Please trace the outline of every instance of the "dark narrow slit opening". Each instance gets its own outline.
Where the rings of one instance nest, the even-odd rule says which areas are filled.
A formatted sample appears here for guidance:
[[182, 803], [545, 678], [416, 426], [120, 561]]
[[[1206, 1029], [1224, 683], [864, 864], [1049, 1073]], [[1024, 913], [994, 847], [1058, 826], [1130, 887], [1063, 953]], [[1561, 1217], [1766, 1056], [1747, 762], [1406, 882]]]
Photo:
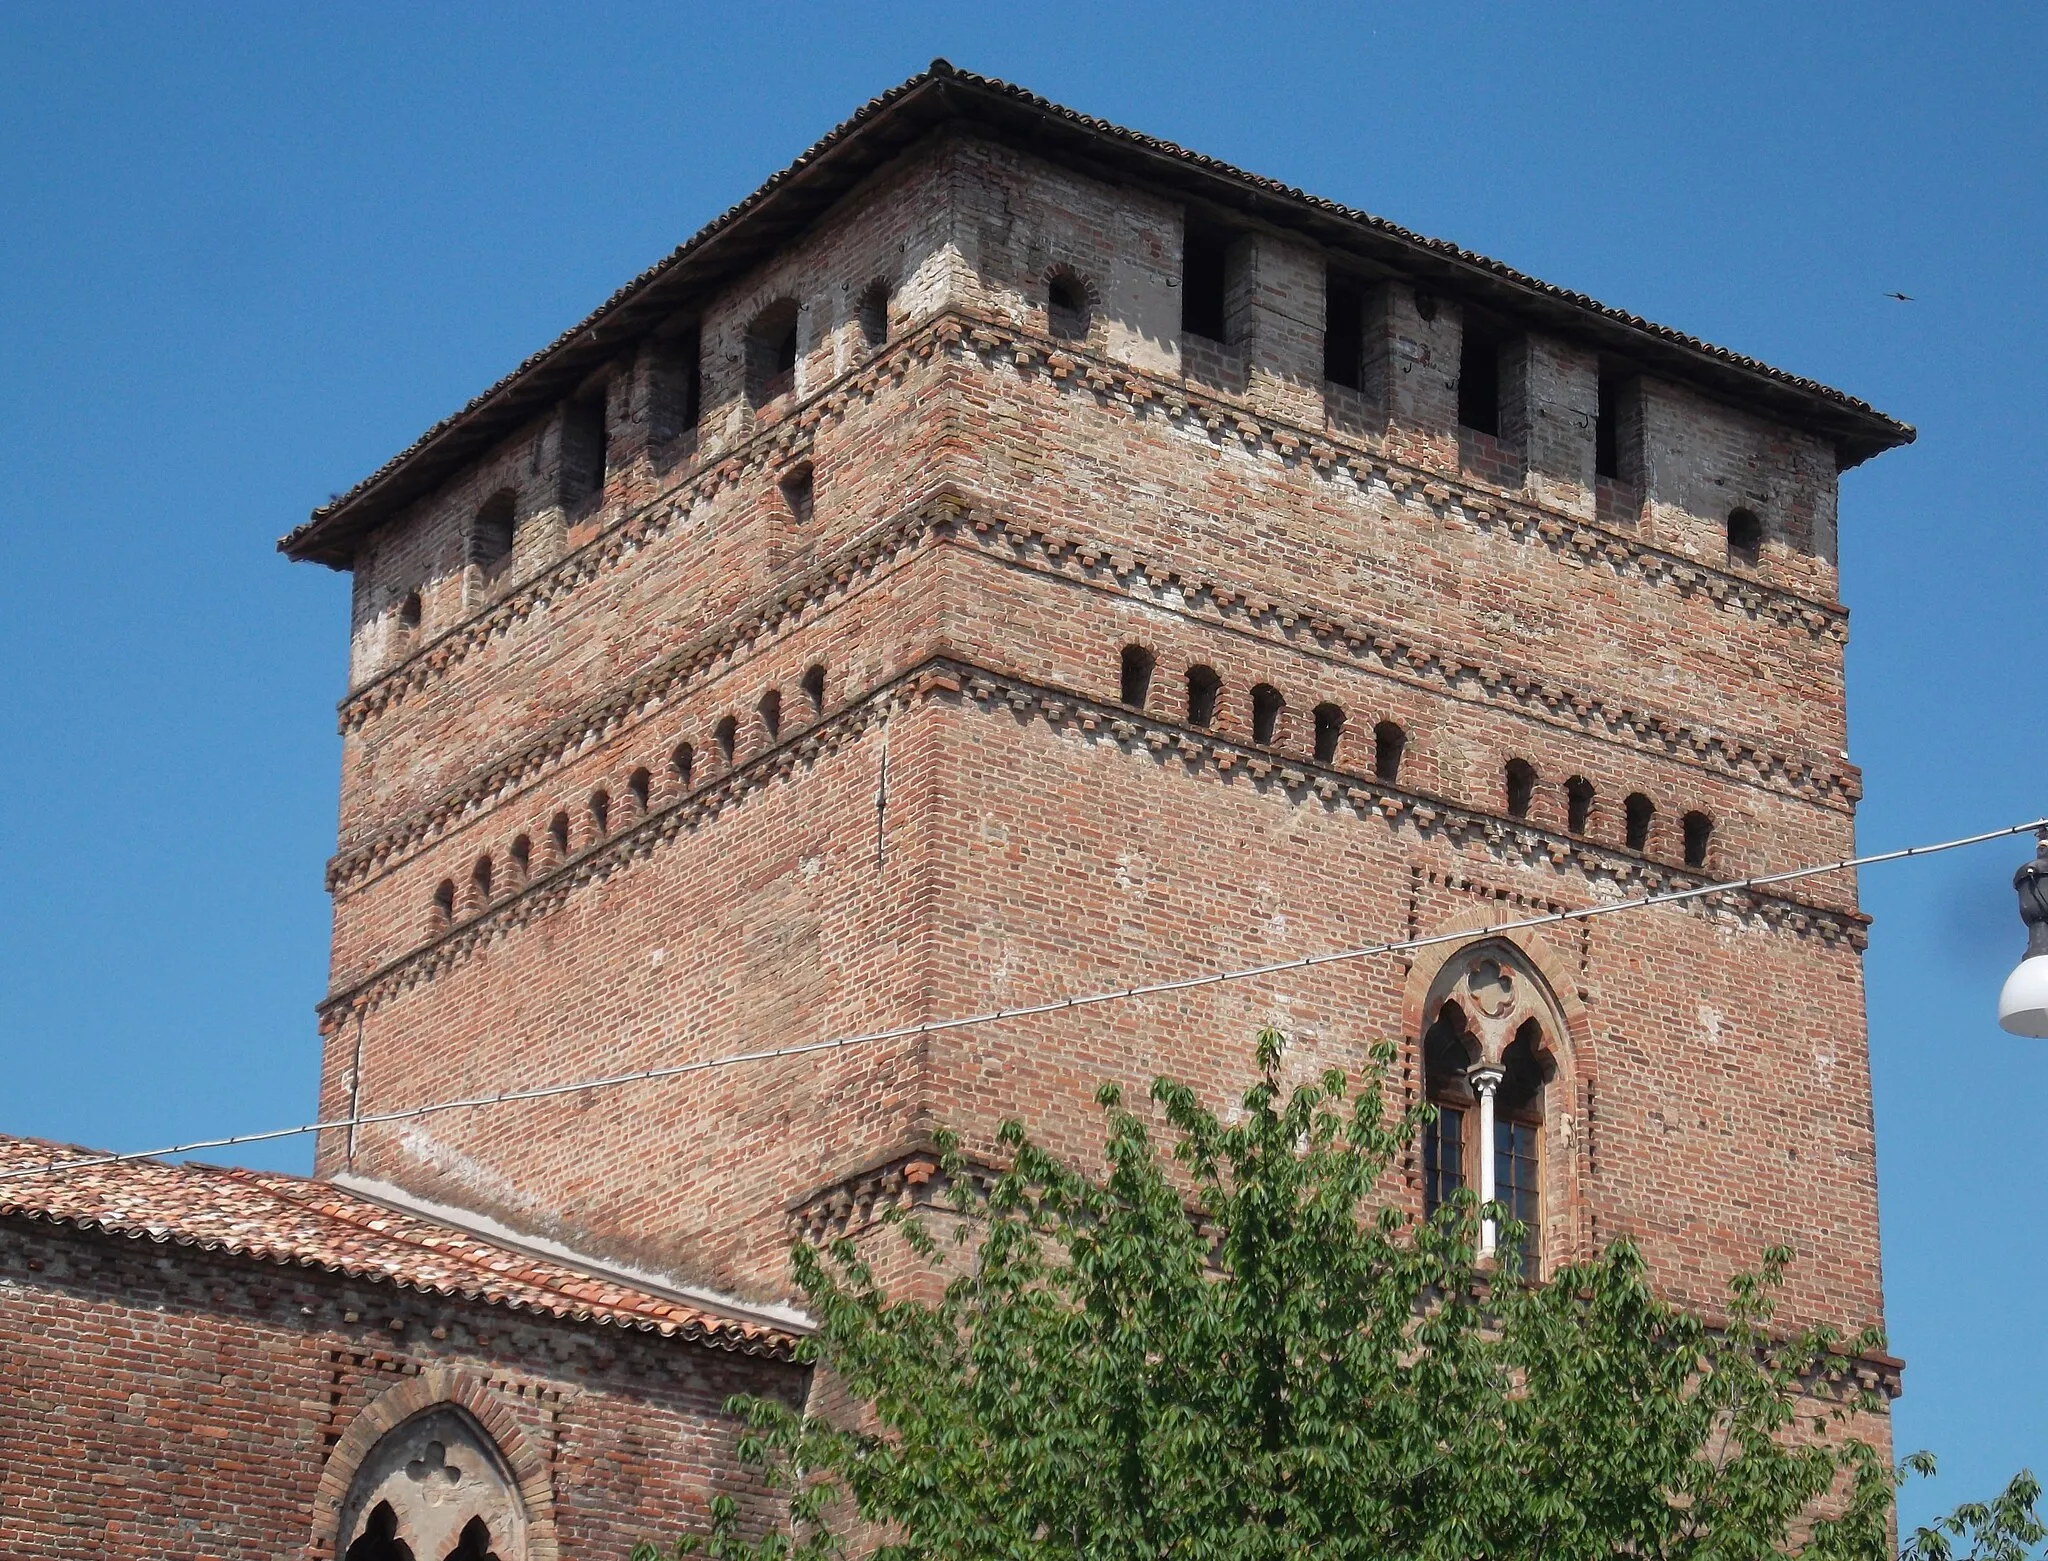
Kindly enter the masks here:
[[1389, 783], [1398, 782], [1400, 770], [1405, 751], [1406, 733], [1400, 725], [1389, 719], [1376, 724], [1374, 731], [1374, 771], [1376, 778]]
[[1332, 275], [1326, 281], [1326, 312], [1324, 354], [1324, 376], [1327, 381], [1355, 391], [1363, 391], [1365, 304], [1365, 291], [1357, 283]]
[[1268, 684], [1261, 683], [1252, 689], [1253, 742], [1261, 746], [1273, 746], [1285, 701], [1277, 689]]
[[798, 351], [799, 306], [794, 299], [784, 298], [767, 305], [749, 325], [745, 343], [746, 394], [750, 405], [758, 409], [793, 390]]
[[1314, 755], [1316, 762], [1327, 765], [1336, 763], [1346, 721], [1345, 713], [1342, 708], [1332, 703], [1322, 703], [1314, 708]]
[[1187, 717], [1189, 724], [1199, 727], [1209, 727], [1214, 721], [1220, 690], [1220, 677], [1214, 669], [1204, 664], [1189, 667], [1187, 674]]
[[877, 349], [886, 344], [889, 333], [889, 321], [890, 289], [886, 281], [877, 278], [869, 284], [860, 297], [858, 313], [863, 340], [870, 349]]
[[790, 471], [780, 482], [780, 489], [790, 516], [800, 526], [809, 524], [814, 514], [815, 488], [814, 467], [807, 462]]
[[482, 505], [474, 518], [470, 542], [470, 560], [488, 570], [497, 565], [514, 551], [516, 498], [512, 490], [500, 490]]
[[1122, 651], [1121, 664], [1120, 701], [1126, 705], [1140, 710], [1145, 706], [1156, 661], [1149, 651], [1139, 645], [1128, 645]]
[[1595, 432], [1595, 467], [1597, 476], [1617, 479], [1621, 476], [1619, 430], [1621, 383], [1616, 376], [1602, 373], [1598, 380]]
[[649, 442], [660, 444], [695, 431], [701, 416], [702, 382], [700, 329], [694, 324], [671, 339], [660, 344], [650, 385]]
[[1538, 775], [1531, 764], [1519, 757], [1508, 761], [1504, 772], [1506, 809], [1511, 818], [1527, 819], [1532, 805]]
[[1755, 565], [1759, 560], [1763, 536], [1761, 520], [1752, 510], [1739, 507], [1730, 512], [1726, 521], [1727, 551], [1731, 561], [1745, 565]]
[[1567, 830], [1573, 836], [1585, 836], [1588, 832], [1596, 793], [1593, 784], [1582, 776], [1574, 776], [1566, 783], [1567, 811]]
[[607, 473], [609, 436], [607, 410], [607, 388], [601, 386], [568, 405], [564, 413], [560, 460], [560, 487], [563, 503], [574, 504], [602, 492]]
[[1183, 331], [1220, 342], [1227, 341], [1227, 279], [1229, 238], [1225, 233], [1190, 222], [1185, 232], [1182, 281]]
[[1078, 340], [1087, 337], [1090, 324], [1090, 310], [1087, 292], [1079, 277], [1069, 272], [1062, 271], [1049, 278], [1047, 290], [1047, 322], [1049, 333], [1056, 337]]
[[1458, 422], [1467, 429], [1497, 437], [1501, 428], [1500, 405], [1501, 380], [1500, 365], [1500, 341], [1494, 334], [1468, 316], [1461, 348], [1458, 393]]
[[1684, 814], [1682, 822], [1684, 864], [1692, 868], [1706, 867], [1713, 829], [1713, 820], [1702, 812], [1694, 811]]
[[1625, 842], [1628, 849], [1640, 853], [1648, 851], [1655, 806], [1644, 794], [1634, 793], [1625, 798]]

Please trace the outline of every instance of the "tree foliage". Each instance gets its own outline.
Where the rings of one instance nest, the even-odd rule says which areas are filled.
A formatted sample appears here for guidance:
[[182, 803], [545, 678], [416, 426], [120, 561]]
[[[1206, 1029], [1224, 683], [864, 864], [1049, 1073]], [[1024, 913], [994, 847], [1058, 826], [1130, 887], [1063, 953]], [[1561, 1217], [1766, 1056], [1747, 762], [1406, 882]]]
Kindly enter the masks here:
[[[1229, 1121], [1205, 1109], [1186, 1086], [1162, 1079], [1150, 1092], [1172, 1133], [1170, 1160], [1113, 1088], [1103, 1089], [1106, 1175], [1090, 1178], [1042, 1150], [1014, 1123], [1001, 1134], [1011, 1164], [976, 1205], [956, 1145], [942, 1145], [968, 1245], [950, 1253], [918, 1218], [900, 1217], [902, 1236], [947, 1282], [936, 1303], [890, 1297], [850, 1241], [794, 1248], [796, 1271], [821, 1327], [810, 1349], [860, 1409], [853, 1425], [757, 1399], [734, 1400], [748, 1427], [741, 1449], [788, 1499], [788, 1522], [760, 1535], [728, 1497], [714, 1501], [709, 1532], [636, 1552], [636, 1561], [695, 1552], [724, 1561], [822, 1561], [876, 1544], [883, 1561], [1047, 1561], [1058, 1558], [1278, 1561], [1282, 1558], [1549, 1561], [1625, 1555], [1681, 1561], [1875, 1561], [1892, 1553], [1893, 1490], [1918, 1457], [1896, 1470], [1854, 1433], [1853, 1416], [1878, 1407], [1850, 1366], [1877, 1338], [1774, 1328], [1774, 1295], [1793, 1254], [1774, 1248], [1730, 1286], [1726, 1316], [1711, 1326], [1653, 1296], [1640, 1256], [1626, 1243], [1529, 1286], [1477, 1259], [1481, 1209], [1467, 1194], [1424, 1224], [1384, 1206], [1388, 1174], [1430, 1108], [1395, 1109], [1382, 1084], [1388, 1051], [1355, 1091], [1338, 1071], [1288, 1091], [1278, 1078], [1282, 1039], [1270, 1031], [1258, 1039], [1259, 1078]], [[2042, 1539], [2033, 1480], [2023, 1474], [1996, 1504], [1967, 1508], [1906, 1542], [1914, 1561], [2017, 1561]]]

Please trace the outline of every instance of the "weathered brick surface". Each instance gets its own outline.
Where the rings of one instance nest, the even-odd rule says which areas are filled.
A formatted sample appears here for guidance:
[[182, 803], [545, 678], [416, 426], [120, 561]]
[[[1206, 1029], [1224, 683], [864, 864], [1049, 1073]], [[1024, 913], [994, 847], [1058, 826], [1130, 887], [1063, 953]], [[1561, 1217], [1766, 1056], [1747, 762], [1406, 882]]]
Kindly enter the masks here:
[[532, 1501], [525, 1554], [620, 1555], [639, 1539], [702, 1521], [713, 1491], [729, 1492], [766, 1517], [766, 1498], [736, 1464], [737, 1425], [721, 1408], [730, 1392], [801, 1393], [797, 1367], [614, 1328], [537, 1318], [478, 1302], [444, 1300], [310, 1270], [13, 1217], [0, 1221], [0, 1524], [12, 1554], [52, 1558], [333, 1556], [331, 1511], [323, 1524], [322, 1477], [363, 1414], [393, 1391], [426, 1379], [467, 1384], [465, 1401], [521, 1459]]
[[[384, 526], [361, 556], [324, 1109], [372, 1108], [779, 1046], [1188, 970], [1215, 969], [1848, 854], [1859, 778], [1843, 752], [1842, 611], [1835, 602], [1833, 454], [1821, 440], [1652, 377], [1625, 386], [1622, 479], [1593, 478], [1598, 355], [1538, 330], [1504, 347], [1501, 435], [1455, 427], [1462, 301], [1406, 280], [1374, 292], [1359, 392], [1321, 384], [1322, 257], [1309, 243], [1253, 232], [1232, 251], [1229, 343], [1181, 339], [1178, 205], [961, 135], [918, 147], [771, 264], [703, 304], [704, 413], [694, 444], [664, 466], [634, 442], [654, 348], [623, 349], [612, 374], [617, 474], [584, 520], [522, 536], [516, 567], [485, 587], [456, 567], [477, 496], [517, 467], [549, 493], [547, 421]], [[1421, 1001], [1398, 959], [1305, 975], [365, 1132], [356, 1168], [757, 1295], [780, 1294], [790, 1206], [955, 1124], [980, 1148], [1012, 1113], [1073, 1154], [1095, 1143], [1094, 1086], [1174, 1071], [1221, 1103], [1241, 1085], [1251, 1028], [1281, 1023], [1302, 1071], [1397, 1035], [1415, 1088]], [[1853, 882], [1821, 880], [1715, 907], [1664, 910], [1541, 935], [1574, 1027], [1548, 1112], [1545, 1192], [1556, 1261], [1624, 1232], [1642, 1242], [1672, 1294], [1710, 1305], [1732, 1267], [1785, 1234], [1801, 1247], [1792, 1310], [1856, 1326], [1881, 1318]], [[794, 393], [756, 412], [741, 397], [746, 322], [784, 295], [804, 304]], [[434, 572], [440, 639], [410, 651], [388, 639], [388, 603]], [[1055, 273], [1083, 283], [1093, 314], [1082, 338], [1050, 336], [1045, 291]], [[894, 285], [889, 344], [870, 349], [852, 311], [868, 277]], [[1144, 712], [1119, 709], [1119, 655], [1131, 643], [1158, 658]], [[1737, 502], [1765, 516], [1763, 557], [1730, 564], [1722, 527]], [[1390, 718], [1408, 735], [1398, 784], [1374, 778], [1373, 726]], [[1222, 678], [1214, 722], [1190, 725], [1183, 678], [1197, 664]], [[1248, 699], [1265, 682], [1287, 701], [1271, 745], [1255, 744]], [[1705, 867], [1684, 868], [1680, 819], [1695, 810], [1714, 820]], [[1505, 817], [1508, 759], [1539, 772], [1527, 820]], [[1638, 792], [1656, 807], [1646, 849], [1626, 846], [1622, 800]], [[1335, 754], [1312, 761], [1314, 707], [1345, 711]], [[1596, 788], [1584, 839], [1568, 833], [1566, 780]], [[799, 521], [780, 484], [809, 462], [815, 507]], [[545, 839], [558, 811], [572, 822], [567, 861]], [[784, 714], [772, 740], [756, 713], [771, 688]], [[821, 710], [799, 691], [809, 667], [826, 671]], [[523, 879], [504, 870], [519, 835], [533, 845]], [[488, 900], [467, 889], [483, 855], [494, 863]], [[628, 800], [640, 768], [652, 777], [647, 817]], [[435, 909], [442, 880], [458, 891], [452, 926]]]

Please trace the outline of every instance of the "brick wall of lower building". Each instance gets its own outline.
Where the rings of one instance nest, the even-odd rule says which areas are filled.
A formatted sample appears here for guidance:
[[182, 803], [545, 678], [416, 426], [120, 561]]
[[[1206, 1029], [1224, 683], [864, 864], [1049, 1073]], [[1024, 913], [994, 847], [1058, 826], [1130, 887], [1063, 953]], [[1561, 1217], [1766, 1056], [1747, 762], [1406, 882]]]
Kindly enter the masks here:
[[732, 1392], [796, 1395], [805, 1387], [800, 1368], [640, 1333], [349, 1281], [333, 1274], [12, 1218], [0, 1222], [0, 1523], [12, 1553], [55, 1558], [332, 1556], [333, 1535], [316, 1527], [322, 1472], [360, 1414], [392, 1390], [434, 1374], [473, 1383], [477, 1401], [503, 1415], [549, 1492], [539, 1525], [557, 1538], [561, 1555], [623, 1555], [635, 1541], [701, 1525], [713, 1491], [731, 1493], [766, 1516], [767, 1501], [734, 1457], [738, 1426], [721, 1407]]

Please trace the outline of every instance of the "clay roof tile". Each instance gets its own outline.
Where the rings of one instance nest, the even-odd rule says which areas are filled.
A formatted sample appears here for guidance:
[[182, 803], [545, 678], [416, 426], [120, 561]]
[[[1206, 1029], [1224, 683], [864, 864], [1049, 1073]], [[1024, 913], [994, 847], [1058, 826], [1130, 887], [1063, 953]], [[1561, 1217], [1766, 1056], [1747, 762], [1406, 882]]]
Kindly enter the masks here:
[[[0, 1180], [0, 1218], [24, 1218], [122, 1237], [173, 1243], [275, 1264], [311, 1267], [346, 1277], [682, 1338], [746, 1354], [791, 1359], [799, 1342], [798, 1333], [751, 1318], [680, 1304], [676, 1299], [504, 1246], [420, 1214], [393, 1209], [331, 1183], [277, 1173], [144, 1160]], [[91, 1151], [38, 1139], [0, 1135], [0, 1173], [86, 1157]]]

